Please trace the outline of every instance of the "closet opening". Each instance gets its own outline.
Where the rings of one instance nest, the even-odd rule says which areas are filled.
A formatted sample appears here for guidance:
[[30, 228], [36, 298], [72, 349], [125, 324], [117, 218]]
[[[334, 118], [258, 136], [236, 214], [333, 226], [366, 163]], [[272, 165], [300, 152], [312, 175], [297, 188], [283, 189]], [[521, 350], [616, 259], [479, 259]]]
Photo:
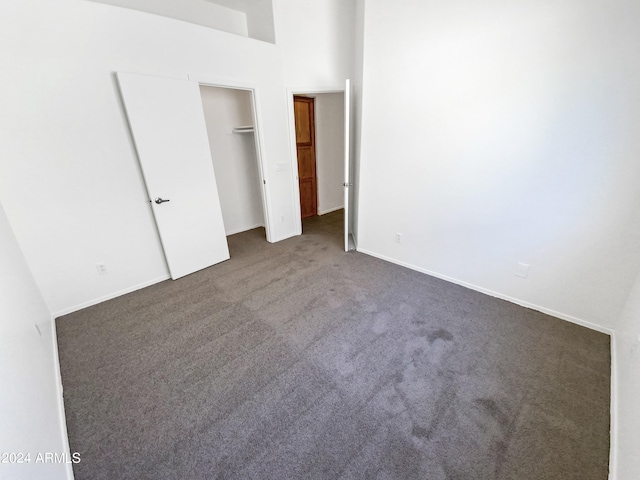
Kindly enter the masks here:
[[263, 177], [261, 173], [260, 153], [253, 90], [200, 84], [200, 90], [207, 132], [226, 236], [228, 236], [255, 229], [257, 234], [268, 241], [268, 233], [264, 200]]

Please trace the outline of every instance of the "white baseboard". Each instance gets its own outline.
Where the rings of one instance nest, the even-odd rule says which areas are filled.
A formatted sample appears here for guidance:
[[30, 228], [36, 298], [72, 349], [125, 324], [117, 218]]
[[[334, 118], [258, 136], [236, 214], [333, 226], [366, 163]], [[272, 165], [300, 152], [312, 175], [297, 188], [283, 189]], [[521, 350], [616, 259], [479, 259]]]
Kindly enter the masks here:
[[556, 317], [599, 332], [609, 335], [613, 335], [613, 330], [579, 318], [541, 306], [482, 287], [435, 272], [373, 252], [363, 249], [358, 249], [359, 252], [423, 273], [488, 295], [497, 298]]
[[[72, 458], [71, 455], [66, 422], [66, 415], [64, 405], [63, 388], [61, 374], [57, 338], [57, 330], [55, 318], [53, 315], [51, 320], [52, 324], [51, 328], [52, 336], [52, 344], [54, 358], [55, 378], [56, 382], [57, 400], [58, 413], [61, 430], [62, 442], [66, 458]], [[74, 480], [74, 475], [72, 466], [70, 463], [66, 463], [66, 476], [68, 480]]]
[[54, 313], [52, 317], [56, 318], [103, 302], [152, 285], [167, 280], [171, 278], [169, 274], [167, 274], [149, 281], [115, 292], [109, 294], [74, 306], [66, 308]]
[[264, 224], [260, 223], [252, 226], [244, 227], [228, 232], [226, 232], [226, 236], [234, 235], [240, 233], [261, 227], [264, 227]]
[[336, 211], [344, 209], [344, 206], [339, 206], [337, 207], [325, 210], [319, 210], [317, 211], [317, 215], [324, 215]]

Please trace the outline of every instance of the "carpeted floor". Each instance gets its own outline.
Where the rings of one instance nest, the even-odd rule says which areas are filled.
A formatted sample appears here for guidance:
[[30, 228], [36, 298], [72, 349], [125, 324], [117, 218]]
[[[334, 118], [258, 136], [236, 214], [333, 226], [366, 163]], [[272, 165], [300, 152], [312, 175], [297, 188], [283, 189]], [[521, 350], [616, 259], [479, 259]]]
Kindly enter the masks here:
[[57, 319], [58, 340], [71, 452], [80, 452], [82, 461], [73, 467], [77, 480], [118, 479], [397, 479], [606, 480], [608, 472], [609, 428], [610, 349], [608, 336], [358, 253], [342, 251], [341, 212], [305, 220], [303, 236], [268, 245], [260, 229], [229, 237], [231, 260], [176, 281], [168, 281]]

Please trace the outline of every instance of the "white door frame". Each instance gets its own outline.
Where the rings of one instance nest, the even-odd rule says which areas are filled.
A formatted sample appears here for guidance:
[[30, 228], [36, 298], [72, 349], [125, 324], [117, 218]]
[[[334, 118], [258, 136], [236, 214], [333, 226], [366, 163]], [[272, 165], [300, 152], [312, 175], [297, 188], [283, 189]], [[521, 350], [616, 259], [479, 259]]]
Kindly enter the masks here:
[[352, 120], [351, 113], [351, 83], [350, 79], [346, 79], [345, 83], [344, 104], [344, 150], [343, 154], [344, 158], [344, 204], [344, 248], [346, 252], [351, 251], [350, 238], [352, 232], [353, 216], [352, 207], [353, 189], [351, 149], [351, 124]]
[[334, 93], [345, 93], [344, 85], [338, 88], [316, 88], [312, 87], [308, 88], [299, 87], [291, 88], [287, 88], [287, 102], [289, 125], [289, 130], [291, 157], [294, 159], [294, 168], [292, 168], [292, 182], [294, 187], [295, 205], [294, 212], [296, 216], [296, 235], [302, 235], [302, 221], [300, 203], [300, 195], [298, 177], [298, 164], [296, 140], [295, 125], [294, 100], [294, 95], [312, 95]]
[[272, 220], [272, 212], [269, 193], [270, 183], [267, 177], [268, 170], [265, 164], [266, 157], [261, 137], [262, 127], [262, 117], [260, 107], [260, 98], [257, 85], [249, 83], [217, 78], [205, 75], [189, 74], [188, 76], [189, 80], [195, 81], [203, 86], [207, 86], [239, 90], [249, 91], [251, 95], [252, 111], [254, 126], [254, 136], [259, 174], [261, 183], [261, 195], [265, 227], [266, 239], [270, 243], [275, 236], [272, 227], [274, 223]]

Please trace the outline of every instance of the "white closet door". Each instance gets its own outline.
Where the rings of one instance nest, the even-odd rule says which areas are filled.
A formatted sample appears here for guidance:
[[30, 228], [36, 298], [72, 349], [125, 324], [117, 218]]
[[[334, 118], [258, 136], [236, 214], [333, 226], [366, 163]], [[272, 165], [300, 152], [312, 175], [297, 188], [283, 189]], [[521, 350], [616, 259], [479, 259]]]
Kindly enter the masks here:
[[208, 140], [199, 88], [197, 82], [124, 73], [117, 73], [120, 89], [164, 252], [172, 279], [176, 279], [230, 258], [228, 248]]

